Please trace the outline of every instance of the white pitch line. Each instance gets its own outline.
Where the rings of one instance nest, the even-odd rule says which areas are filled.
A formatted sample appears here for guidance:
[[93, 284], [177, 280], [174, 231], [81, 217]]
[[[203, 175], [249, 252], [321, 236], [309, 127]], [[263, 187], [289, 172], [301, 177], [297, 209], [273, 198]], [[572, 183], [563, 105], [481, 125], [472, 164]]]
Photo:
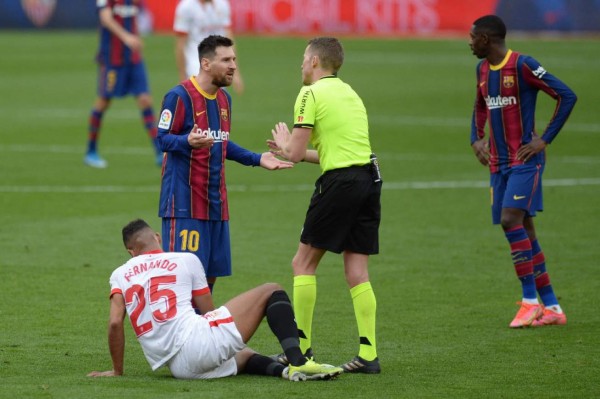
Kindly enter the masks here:
[[[460, 128], [464, 129], [466, 138], [470, 133], [471, 122], [470, 113], [467, 113], [461, 117], [425, 116], [405, 115], [399, 114], [395, 115], [381, 114], [370, 112], [368, 117], [372, 126], [371, 130], [376, 130], [376, 125], [391, 126], [408, 126], [447, 127]], [[35, 109], [36, 115], [41, 118], [66, 119], [81, 119], [82, 115], [87, 115], [87, 111], [80, 113], [76, 112], [72, 109], [56, 108]], [[567, 123], [561, 136], [566, 136], [568, 132], [591, 133], [600, 133], [600, 123], [576, 122], [571, 120]], [[238, 121], [249, 121], [270, 123], [277, 120], [288, 117], [288, 115], [271, 115], [263, 113], [259, 114], [241, 112], [237, 112], [236, 117]], [[115, 112], [111, 111], [111, 117], [120, 120], [130, 120], [138, 118], [136, 111], [132, 110], [115, 110]], [[31, 112], [27, 109], [11, 111], [10, 116], [23, 119], [29, 117]], [[8, 111], [0, 108], [0, 119], [4, 118], [8, 116]], [[546, 121], [540, 120], [538, 124], [545, 127]]]
[[[159, 192], [159, 186], [141, 186], [137, 187], [125, 186], [46, 186], [0, 186], [0, 193], [138, 193]], [[383, 190], [423, 190], [446, 189], [461, 189], [488, 188], [490, 184], [486, 181], [424, 181], [422, 182], [384, 182]], [[286, 185], [239, 185], [233, 184], [228, 186], [228, 191], [233, 192], [299, 192], [312, 191], [314, 186], [310, 184]], [[542, 183], [546, 187], [600, 186], [600, 178], [572, 178], [570, 179], [548, 179]]]
[[[463, 153], [445, 154], [405, 153], [378, 152], [377, 155], [382, 160], [403, 161], [420, 162], [418, 161], [455, 162], [468, 162], [478, 164], [470, 149]], [[84, 154], [84, 147], [80, 146], [64, 145], [34, 145], [18, 144], [6, 145], [0, 144], [0, 152], [35, 153], [76, 154]], [[555, 162], [578, 164], [600, 164], [600, 156], [577, 156], [569, 155], [557, 156], [553, 154], [548, 154], [548, 162], [551, 164]], [[103, 149], [103, 154], [116, 155], [136, 155], [147, 157], [151, 155], [152, 151], [150, 146], [146, 147], [107, 147]]]

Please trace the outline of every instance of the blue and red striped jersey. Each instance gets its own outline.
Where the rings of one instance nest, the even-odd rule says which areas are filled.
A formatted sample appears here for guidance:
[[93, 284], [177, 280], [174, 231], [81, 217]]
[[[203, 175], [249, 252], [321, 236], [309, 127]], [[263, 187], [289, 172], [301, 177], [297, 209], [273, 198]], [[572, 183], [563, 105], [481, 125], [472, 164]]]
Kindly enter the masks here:
[[[489, 129], [490, 169], [493, 174], [503, 168], [523, 164], [516, 156], [519, 147], [530, 142], [536, 133], [535, 124], [535, 113], [537, 94], [541, 90], [556, 100], [556, 106], [552, 117], [541, 137], [547, 144], [551, 143], [565, 123], [573, 108], [577, 99], [575, 93], [561, 81], [544, 69], [534, 58], [510, 50], [500, 65], [491, 65], [486, 58], [477, 65], [477, 93], [472, 120], [471, 143], [485, 137], [485, 126], [487, 121]], [[529, 163], [543, 163], [546, 155], [542, 152], [526, 161]]]
[[[133, 51], [129, 48], [114, 34], [111, 31], [101, 24], [99, 33], [100, 37], [100, 44], [97, 56], [97, 61], [103, 65], [120, 66], [139, 63], [142, 59], [140, 51]], [[139, 11], [139, 6], [142, 0], [96, 0], [96, 4], [98, 12], [102, 9], [110, 7], [114, 20], [127, 31], [138, 36], [137, 18]]]
[[[159, 210], [159, 216], [163, 218], [190, 218], [204, 220], [229, 220], [227, 193], [225, 177], [225, 159], [234, 160], [244, 165], [259, 166], [261, 154], [249, 151], [229, 140], [231, 128], [231, 96], [224, 90], [220, 88], [214, 96], [203, 91], [197, 84], [194, 78], [190, 78], [168, 92], [164, 97], [158, 127], [158, 140], [162, 150], [166, 153], [163, 163]], [[195, 123], [199, 130], [214, 138], [214, 145], [210, 148], [193, 149], [186, 140]]]

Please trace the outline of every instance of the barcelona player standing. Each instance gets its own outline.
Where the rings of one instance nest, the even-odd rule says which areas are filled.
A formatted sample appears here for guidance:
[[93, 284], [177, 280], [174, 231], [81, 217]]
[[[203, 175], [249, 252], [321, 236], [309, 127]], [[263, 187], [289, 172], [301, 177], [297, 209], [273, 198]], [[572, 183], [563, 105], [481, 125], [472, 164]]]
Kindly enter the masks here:
[[217, 277], [231, 275], [228, 201], [225, 180], [225, 160], [230, 159], [247, 166], [260, 166], [268, 170], [291, 168], [293, 164], [276, 158], [271, 152], [254, 153], [230, 141], [231, 123], [231, 96], [223, 88], [232, 84], [237, 67], [232, 39], [211, 34], [198, 45], [200, 71], [169, 91], [164, 97], [158, 125], [158, 138], [161, 148], [165, 153], [162, 172], [159, 215], [162, 219], [163, 248], [167, 252], [194, 252], [202, 261], [211, 291]]
[[137, 19], [140, 9], [141, 0], [96, 0], [100, 23], [100, 45], [97, 57], [98, 67], [98, 89], [97, 96], [90, 115], [89, 123], [87, 151], [83, 163], [96, 168], [106, 168], [107, 162], [98, 154], [97, 143], [103, 118], [110, 105], [112, 99], [116, 97], [123, 97], [130, 94], [135, 96], [141, 115], [143, 124], [154, 145], [156, 156], [156, 163], [160, 165], [162, 161], [162, 153], [159, 149], [156, 139], [157, 133], [155, 116], [152, 106], [152, 98], [149, 92], [146, 70], [141, 52], [143, 43], [138, 33]]
[[[505, 44], [506, 28], [502, 20], [494, 15], [487, 15], [476, 20], [471, 28], [469, 44], [474, 55], [483, 60], [477, 66], [477, 92], [472, 121], [471, 136], [471, 145], [480, 163], [490, 168], [491, 176], [492, 219], [494, 224], [501, 224], [509, 244], [516, 273], [521, 283], [523, 296], [520, 308], [510, 325], [511, 328], [566, 324], [566, 317], [553, 290], [546, 268], [544, 255], [538, 242], [533, 221], [537, 211], [542, 211], [542, 176], [545, 164], [545, 149], [555, 138], [565, 123], [573, 108], [577, 99], [573, 91], [557, 78], [548, 72], [533, 58], [508, 49]], [[537, 93], [541, 90], [557, 101], [553, 116], [541, 135], [537, 135], [534, 124]], [[486, 121], [489, 129], [489, 138], [484, 137]], [[542, 303], [538, 303], [538, 293]]]

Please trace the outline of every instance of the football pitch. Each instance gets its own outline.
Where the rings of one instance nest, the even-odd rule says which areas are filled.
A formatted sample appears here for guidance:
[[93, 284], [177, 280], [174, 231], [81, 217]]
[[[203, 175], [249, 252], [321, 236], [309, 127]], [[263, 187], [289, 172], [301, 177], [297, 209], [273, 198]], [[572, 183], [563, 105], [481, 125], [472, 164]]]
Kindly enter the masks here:
[[[339, 75], [361, 95], [369, 113], [372, 144], [379, 157], [384, 181], [379, 255], [371, 258], [370, 273], [378, 304], [378, 351], [382, 367], [381, 375], [343, 375], [331, 382], [289, 383], [276, 378], [243, 376], [211, 381], [177, 381], [165, 369], [152, 373], [130, 328], [126, 327], [125, 377], [93, 380], [86, 373], [111, 368], [106, 338], [110, 272], [128, 259], [120, 235], [122, 225], [139, 216], [160, 230], [157, 213], [160, 173], [132, 97], [115, 101], [105, 117], [98, 149], [110, 165], [104, 171], [83, 166], [88, 117], [95, 95], [96, 32], [58, 32], [30, 33], [0, 32], [0, 104], [0, 293], [0, 398], [365, 398], [600, 397], [600, 284], [598, 223], [600, 214], [600, 100], [598, 40], [580, 39], [507, 38], [510, 48], [530, 54], [577, 92], [579, 100], [566, 126], [548, 150], [544, 179], [545, 209], [535, 220], [552, 283], [569, 320], [567, 326], [509, 330], [521, 293], [501, 228], [490, 224], [488, 170], [477, 163], [469, 145], [470, 119], [475, 91], [475, 60], [465, 38], [437, 40], [345, 39], [346, 61]], [[220, 305], [233, 296], [262, 282], [275, 281], [292, 293], [291, 259], [296, 249], [304, 214], [319, 170], [316, 165], [300, 163], [291, 170], [272, 172], [231, 163], [227, 164], [234, 276], [217, 281], [214, 301]], [[237, 39], [239, 65], [247, 86], [244, 95], [233, 94], [232, 140], [256, 152], [265, 151], [271, 128], [279, 121], [291, 122], [293, 105], [301, 83], [300, 65], [307, 38], [241, 37]], [[350, 296], [344, 280], [340, 255], [326, 255], [318, 270], [318, 295], [312, 344], [318, 361], [339, 365], [357, 355], [358, 339]], [[145, 54], [157, 114], [164, 94], [177, 83], [172, 36], [147, 36]], [[266, 355], [280, 352], [279, 345], [264, 322], [249, 346]], [[537, 128], [542, 131], [553, 112], [554, 102], [542, 93], [538, 99]]]

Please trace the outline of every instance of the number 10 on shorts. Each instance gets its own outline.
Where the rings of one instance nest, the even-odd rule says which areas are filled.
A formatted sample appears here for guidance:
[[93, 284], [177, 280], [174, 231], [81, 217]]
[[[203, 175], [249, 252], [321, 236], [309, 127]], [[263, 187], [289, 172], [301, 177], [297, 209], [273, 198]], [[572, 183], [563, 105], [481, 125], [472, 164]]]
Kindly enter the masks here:
[[195, 230], [189, 230], [185, 229], [180, 231], [179, 236], [181, 239], [181, 251], [186, 251], [193, 252], [198, 251], [199, 248], [200, 236], [199, 232]]

